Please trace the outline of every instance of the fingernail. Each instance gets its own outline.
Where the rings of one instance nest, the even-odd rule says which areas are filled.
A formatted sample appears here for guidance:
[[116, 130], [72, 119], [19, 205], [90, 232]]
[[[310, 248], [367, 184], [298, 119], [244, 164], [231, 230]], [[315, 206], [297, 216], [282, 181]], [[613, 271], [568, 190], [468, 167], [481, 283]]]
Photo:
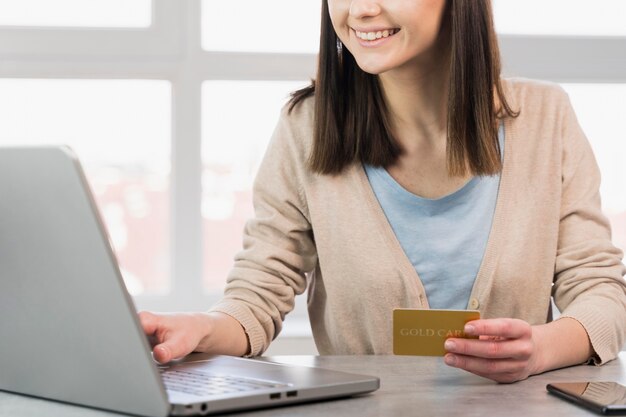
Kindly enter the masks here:
[[464, 328], [464, 332], [467, 334], [474, 334], [475, 330], [475, 327], [471, 325], [466, 325]]
[[161, 357], [162, 358], [167, 358], [168, 356], [168, 350], [163, 346], [159, 346], [159, 347], [155, 349], [158, 350], [159, 354]]
[[450, 340], [446, 340], [444, 344], [444, 348], [449, 351], [451, 350], [455, 350], [456, 348], [456, 343]]
[[452, 366], [456, 365], [456, 358], [455, 356], [451, 354], [447, 354], [444, 358], [445, 363]]

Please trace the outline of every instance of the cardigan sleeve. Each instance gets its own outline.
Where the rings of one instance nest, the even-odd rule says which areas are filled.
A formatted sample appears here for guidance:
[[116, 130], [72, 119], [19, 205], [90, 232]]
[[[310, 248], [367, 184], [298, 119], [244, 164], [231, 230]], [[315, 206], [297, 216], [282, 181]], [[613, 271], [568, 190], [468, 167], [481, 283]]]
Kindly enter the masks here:
[[568, 98], [564, 93], [562, 128], [562, 189], [558, 244], [555, 268], [555, 276], [552, 294], [562, 317], [569, 317], [577, 320], [586, 330], [596, 355], [592, 360], [599, 365], [615, 358], [624, 344], [626, 333], [626, 285], [623, 277], [625, 270], [622, 260], [622, 252], [612, 245], [609, 221], [602, 213], [599, 193], [600, 175], [592, 150], [577, 120]]
[[316, 251], [301, 182], [304, 166], [301, 147], [294, 135], [294, 129], [290, 120], [292, 116], [283, 111], [258, 172], [253, 187], [254, 218], [247, 222], [243, 235], [243, 250], [236, 255], [234, 265], [228, 276], [224, 296], [211, 310], [228, 314], [240, 322], [246, 333], [251, 346], [248, 356], [257, 356], [263, 353], [280, 331], [286, 314], [294, 308], [295, 296], [304, 292], [307, 286], [306, 273], [313, 270], [317, 262]]

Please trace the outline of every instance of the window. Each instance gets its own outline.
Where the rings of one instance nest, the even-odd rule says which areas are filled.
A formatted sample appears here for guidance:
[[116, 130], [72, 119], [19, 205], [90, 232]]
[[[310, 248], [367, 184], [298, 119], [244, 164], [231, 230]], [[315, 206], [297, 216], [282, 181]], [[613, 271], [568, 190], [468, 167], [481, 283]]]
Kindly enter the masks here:
[[508, 0], [493, 0], [494, 16], [497, 31], [503, 34], [534, 35], [600, 36], [626, 36], [626, 26], [623, 21], [623, 17], [626, 16], [626, 2], [619, 0]]
[[[228, 266], [241, 243], [241, 229], [252, 208], [248, 199], [251, 179], [289, 92], [304, 85], [315, 74], [317, 34], [311, 36], [309, 29], [302, 31], [303, 38], [288, 46], [284, 40], [268, 42], [283, 45], [281, 51], [265, 51], [257, 44], [237, 51], [233, 44], [220, 45], [203, 42], [207, 50], [201, 49], [203, 27], [217, 28], [220, 22], [203, 23], [201, 1], [175, 2], [163, 0], [89, 1], [54, 0], [35, 5], [33, 0], [23, 2], [0, 0], [0, 11], [8, 11], [0, 17], [0, 59], [11, 64], [0, 66], [0, 144], [63, 141], [74, 146], [86, 170], [116, 247], [129, 289], [133, 291], [137, 308], [161, 311], [204, 310], [219, 299]], [[238, 106], [256, 110], [254, 134], [225, 124], [229, 119], [211, 117], [212, 109], [223, 107], [223, 114], [235, 114], [236, 101], [247, 94], [246, 102]], [[317, 28], [321, 3], [317, 0], [295, 11]], [[211, 250], [223, 229], [232, 242], [227, 251], [218, 253]], [[248, 150], [242, 160], [232, 155], [236, 128], [247, 142], [236, 142]], [[30, 17], [19, 14], [28, 2], [28, 7], [53, 8], [51, 12], [36, 12]], [[239, 28], [228, 38], [237, 45], [243, 45], [242, 37], [251, 37]], [[236, 219], [223, 220], [233, 208], [230, 198], [237, 194]], [[305, 300], [299, 300], [295, 317], [305, 317]], [[215, 177], [228, 178], [226, 188], [215, 187]], [[291, 7], [290, 2], [277, 1], [273, 7]], [[102, 15], [103, 21], [90, 20], [89, 13]], [[47, 14], [50, 20], [43, 24], [36, 15]], [[216, 10], [233, 6], [219, 4], [211, 6]], [[137, 268], [138, 264], [150, 265], [150, 269]], [[107, 21], [103, 15], [118, 15]], [[131, 7], [124, 13], [119, 7]]]
[[205, 50], [220, 51], [298, 53], [317, 53], [320, 33], [321, 0], [269, 0], [265, 1], [251, 0], [240, 0], [235, 2], [218, 0], [202, 0], [202, 45]]
[[[241, 242], [241, 230], [250, 212], [249, 185], [287, 93], [306, 84], [315, 74], [321, 0], [216, 1], [117, 0], [0, 0], [0, 142], [71, 141], [84, 162], [119, 251], [130, 251], [136, 238], [152, 246], [134, 249], [132, 255], [151, 265], [149, 271], [131, 267], [134, 261], [121, 256], [126, 269], [138, 308], [165, 311], [206, 309], [219, 298], [226, 271]], [[603, 175], [603, 202], [613, 224], [615, 243], [626, 250], [626, 206], [620, 184], [626, 183], [626, 173], [616, 158], [625, 153], [618, 137], [626, 98], [626, 59], [626, 28], [621, 21], [626, 3], [621, 0], [494, 0], [505, 75], [545, 79], [562, 83], [572, 98], [580, 120], [598, 157]], [[304, 297], [299, 297], [295, 313], [287, 321], [306, 317]], [[134, 225], [142, 225], [150, 218], [150, 239], [144, 239]], [[229, 118], [245, 112], [253, 130]], [[221, 248], [223, 236], [228, 236], [228, 247]]]
[[150, 26], [152, 15], [152, 2], [148, 0], [57, 0], [53, 1], [45, 0], [0, 0], [0, 25], [8, 26], [63, 27], [81, 27], [85, 28], [102, 27], [142, 28]]
[[267, 81], [205, 81], [202, 88], [202, 194], [204, 285], [208, 290], [219, 291], [223, 287], [225, 279], [232, 266], [235, 253], [241, 249], [244, 222], [253, 216], [252, 199], [252, 183], [268, 142], [276, 125], [282, 106], [286, 103], [289, 93], [304, 86], [307, 82]]
[[135, 295], [167, 292], [169, 285], [169, 184], [171, 121], [171, 88], [169, 82], [154, 80], [69, 80], [33, 79], [0, 79], [0, 145], [15, 145], [58, 144], [69, 145], [80, 158], [106, 224], [129, 291]]

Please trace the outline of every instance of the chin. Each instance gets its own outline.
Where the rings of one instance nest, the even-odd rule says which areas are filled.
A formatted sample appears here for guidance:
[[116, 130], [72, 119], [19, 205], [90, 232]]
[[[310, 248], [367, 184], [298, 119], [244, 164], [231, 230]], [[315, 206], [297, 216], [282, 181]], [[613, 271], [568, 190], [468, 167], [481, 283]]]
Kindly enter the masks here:
[[367, 63], [362, 63], [357, 61], [357, 64], [361, 70], [369, 74], [374, 75], [379, 75], [391, 69], [387, 66], [376, 65]]

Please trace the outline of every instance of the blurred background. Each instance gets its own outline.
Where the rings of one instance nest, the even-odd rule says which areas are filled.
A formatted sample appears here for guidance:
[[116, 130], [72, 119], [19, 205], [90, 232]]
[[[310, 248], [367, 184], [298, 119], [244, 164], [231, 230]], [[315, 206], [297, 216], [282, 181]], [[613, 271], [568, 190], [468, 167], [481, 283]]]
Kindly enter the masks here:
[[[305, 86], [314, 75], [319, 38], [320, 0], [241, 0], [234, 2], [219, 0], [0, 0], [0, 145], [69, 143], [82, 161], [110, 235], [126, 283], [138, 308], [160, 311], [205, 310], [219, 299], [235, 253], [240, 249], [243, 224], [252, 215], [251, 184], [282, 107], [291, 91]], [[619, 0], [494, 0], [494, 14], [502, 52], [505, 75], [544, 79], [560, 83], [567, 90], [601, 167], [603, 208], [612, 223], [614, 244], [626, 250], [626, 134], [623, 126], [626, 115], [626, 2]], [[304, 298], [300, 296], [295, 310], [287, 319], [284, 332], [268, 353], [314, 353]]]

